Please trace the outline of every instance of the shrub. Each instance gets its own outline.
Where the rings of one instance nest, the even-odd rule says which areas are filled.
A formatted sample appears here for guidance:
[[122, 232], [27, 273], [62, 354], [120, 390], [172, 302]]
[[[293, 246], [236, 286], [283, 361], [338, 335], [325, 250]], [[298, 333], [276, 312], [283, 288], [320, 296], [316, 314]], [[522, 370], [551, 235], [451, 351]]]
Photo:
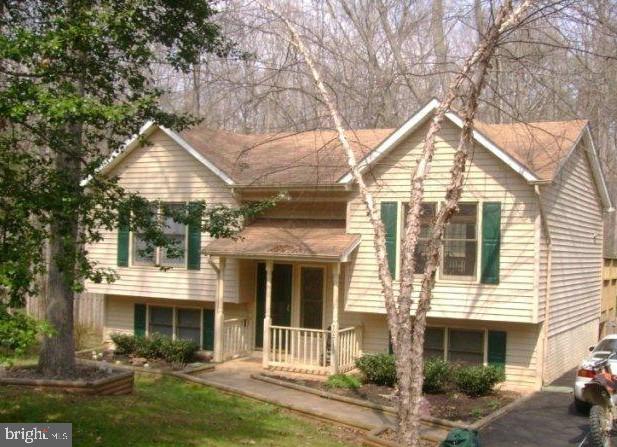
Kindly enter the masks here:
[[172, 364], [183, 364], [188, 363], [192, 360], [195, 353], [199, 348], [197, 344], [191, 341], [185, 340], [172, 340], [168, 338], [163, 338], [158, 349], [161, 357], [168, 362]]
[[37, 344], [38, 340], [41, 335], [51, 336], [55, 333], [46, 322], [36, 320], [21, 311], [10, 311], [0, 304], [0, 364], [12, 364], [13, 358], [23, 356], [29, 353], [32, 348]]
[[483, 396], [489, 394], [497, 383], [505, 381], [505, 373], [503, 367], [489, 366], [464, 366], [456, 369], [454, 375], [454, 381], [458, 390], [467, 395], [472, 397]]
[[442, 393], [451, 380], [451, 374], [450, 365], [442, 359], [432, 358], [427, 360], [424, 365], [424, 374], [423, 391], [427, 393]]
[[140, 357], [145, 357], [143, 358], [150, 359], [163, 358], [162, 351], [162, 346], [165, 341], [165, 337], [158, 334], [154, 334], [149, 337], [135, 337], [135, 349], [134, 354]]
[[155, 334], [149, 337], [145, 337], [119, 334], [113, 334], [111, 337], [116, 346], [116, 352], [121, 355], [133, 354], [148, 359], [163, 359], [172, 364], [183, 364], [191, 361], [199, 346], [193, 342], [184, 340], [173, 340], [168, 337]]
[[356, 360], [356, 367], [361, 371], [368, 382], [380, 385], [393, 386], [396, 382], [396, 373], [394, 356], [390, 354], [366, 354]]
[[360, 388], [361, 384], [359, 380], [356, 376], [351, 375], [339, 374], [335, 374], [329, 376], [325, 384], [327, 388], [337, 388], [352, 389], [356, 389]]
[[129, 335], [119, 333], [111, 334], [111, 338], [114, 343], [116, 347], [115, 353], [122, 355], [126, 355], [135, 353], [136, 349], [136, 337]]

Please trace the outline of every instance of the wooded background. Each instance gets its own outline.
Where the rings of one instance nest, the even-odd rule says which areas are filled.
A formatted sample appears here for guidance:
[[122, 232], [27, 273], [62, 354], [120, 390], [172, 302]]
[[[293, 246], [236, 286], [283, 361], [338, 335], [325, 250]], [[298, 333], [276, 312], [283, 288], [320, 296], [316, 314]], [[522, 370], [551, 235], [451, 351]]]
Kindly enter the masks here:
[[[295, 23], [316, 59], [326, 84], [333, 92], [348, 129], [397, 127], [430, 99], [443, 93], [452, 75], [475, 46], [496, 6], [492, 0], [447, 1], [443, 0], [279, 0], [271, 3]], [[613, 198], [617, 196], [617, 63], [617, 3], [612, 0], [556, 1], [543, 3], [538, 12], [500, 42], [480, 108], [479, 119], [494, 123], [589, 119]], [[256, 2], [249, 0], [225, 0], [216, 4], [220, 12], [217, 18], [225, 34], [237, 44], [240, 54], [227, 58], [207, 55], [188, 74], [180, 74], [159, 63], [154, 74], [161, 86], [172, 91], [165, 98], [165, 106], [176, 111], [189, 111], [201, 117], [205, 126], [243, 133], [273, 133], [331, 127], [328, 114], [315, 92], [310, 76], [294, 48], [275, 31], [273, 19]], [[617, 257], [615, 230], [607, 232], [606, 252]], [[614, 217], [608, 227], [615, 229]]]

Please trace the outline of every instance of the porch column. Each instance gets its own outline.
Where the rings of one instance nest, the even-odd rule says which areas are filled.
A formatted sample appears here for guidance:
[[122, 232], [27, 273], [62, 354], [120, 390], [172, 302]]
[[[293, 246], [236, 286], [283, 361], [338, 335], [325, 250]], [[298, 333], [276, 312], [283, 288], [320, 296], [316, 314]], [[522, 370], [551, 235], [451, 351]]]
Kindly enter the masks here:
[[264, 369], [268, 367], [271, 348], [270, 325], [271, 327], [271, 306], [272, 284], [273, 261], [266, 261], [265, 268], [266, 266], [266, 279], [265, 302], [265, 309], [263, 325], [263, 351], [262, 360]]
[[339, 369], [339, 355], [338, 357], [339, 349], [339, 287], [340, 267], [340, 263], [335, 263], [332, 267], [332, 312], [331, 335], [331, 370], [332, 374], [338, 373]]
[[214, 339], [214, 362], [223, 362], [224, 339], [223, 341], [224, 333], [224, 308], [224, 277], [226, 258], [222, 257], [219, 257], [219, 264], [217, 272], [217, 283], [215, 304]]

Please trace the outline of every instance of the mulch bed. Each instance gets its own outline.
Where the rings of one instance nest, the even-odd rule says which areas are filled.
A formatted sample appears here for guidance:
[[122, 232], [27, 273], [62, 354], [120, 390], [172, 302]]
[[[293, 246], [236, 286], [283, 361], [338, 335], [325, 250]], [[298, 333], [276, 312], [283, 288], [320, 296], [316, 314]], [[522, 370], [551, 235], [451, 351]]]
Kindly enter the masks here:
[[[395, 443], [397, 442], [397, 438], [396, 433], [393, 429], [387, 428], [384, 432], [380, 433], [378, 437], [383, 440]], [[425, 440], [420, 440], [420, 445], [423, 447], [435, 447], [439, 444], [432, 442]]]
[[[443, 394], [425, 394], [426, 406], [426, 411], [430, 416], [451, 421], [461, 421], [467, 423], [472, 423], [516, 400], [521, 394], [511, 391], [498, 390], [487, 396], [472, 398], [454, 390]], [[303, 378], [298, 378], [281, 375], [276, 375], [277, 379], [351, 398], [359, 399], [385, 406], [396, 406], [394, 388], [367, 383], [362, 385], [359, 389], [329, 388], [323, 380], [314, 380]]]
[[62, 377], [47, 376], [42, 374], [37, 368], [32, 366], [26, 367], [12, 367], [5, 370], [2, 377], [7, 378], [42, 380], [60, 380], [66, 379], [86, 381], [93, 381], [114, 375], [110, 369], [108, 369], [84, 365], [76, 365], [74, 374], [69, 377], [64, 376]]

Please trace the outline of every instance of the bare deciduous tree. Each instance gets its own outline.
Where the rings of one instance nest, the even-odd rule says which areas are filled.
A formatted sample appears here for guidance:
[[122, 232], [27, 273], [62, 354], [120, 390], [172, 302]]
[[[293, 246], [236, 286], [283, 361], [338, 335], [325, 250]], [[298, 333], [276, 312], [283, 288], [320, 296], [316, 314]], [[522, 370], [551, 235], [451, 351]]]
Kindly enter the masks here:
[[[406, 228], [403, 240], [402, 263], [399, 294], [394, 293], [392, 277], [388, 268], [385, 234], [385, 230], [373, 197], [365, 181], [364, 176], [347, 138], [343, 118], [331, 93], [326, 86], [312, 55], [292, 21], [269, 5], [258, 0], [261, 5], [280, 19], [287, 29], [291, 43], [301, 55], [309, 70], [316, 87], [327, 108], [337, 133], [339, 141], [346, 154], [349, 167], [358, 186], [373, 232], [373, 242], [396, 362], [398, 405], [398, 439], [401, 444], [415, 447], [419, 444], [420, 406], [422, 395], [423, 373], [423, 348], [426, 319], [430, 304], [435, 272], [439, 262], [440, 248], [447, 223], [457, 209], [463, 186], [465, 169], [472, 141], [473, 122], [477, 114], [479, 97], [485, 84], [491, 61], [501, 36], [518, 25], [525, 16], [532, 3], [528, 0], [513, 8], [511, 1], [506, 1], [501, 5], [476, 48], [448, 88], [433, 118], [425, 139], [421, 157], [412, 175], [412, 186], [409, 210], [406, 217]], [[430, 164], [436, 150], [435, 138], [455, 100], [459, 100], [462, 105], [463, 124], [453, 162], [450, 181], [446, 189], [445, 203], [439, 212], [429, 238], [427, 260], [423, 275], [417, 307], [413, 319], [412, 314], [415, 261], [414, 255], [421, 226], [420, 217], [424, 191], [424, 183], [430, 169]]]

